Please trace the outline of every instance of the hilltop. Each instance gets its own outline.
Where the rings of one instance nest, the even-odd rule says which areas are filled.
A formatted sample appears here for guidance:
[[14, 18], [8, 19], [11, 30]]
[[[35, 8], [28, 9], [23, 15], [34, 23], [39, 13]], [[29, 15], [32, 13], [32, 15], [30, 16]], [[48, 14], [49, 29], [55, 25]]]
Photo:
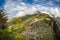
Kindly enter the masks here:
[[[8, 29], [12, 30], [10, 29], [14, 29], [11, 31], [16, 32], [27, 37], [28, 39], [33, 40], [55, 40], [58, 36], [60, 32], [59, 33], [59, 29], [56, 23], [56, 20], [52, 17], [49, 15], [45, 13], [37, 12], [37, 13], [32, 15], [28, 15], [21, 17], [16, 18], [16, 17], [11, 19], [10, 23], [9, 21], [10, 24], [8, 28]], [[58, 34], [58, 35], [57, 36], [57, 34]], [[60, 37], [60, 36], [59, 35], [59, 37]]]

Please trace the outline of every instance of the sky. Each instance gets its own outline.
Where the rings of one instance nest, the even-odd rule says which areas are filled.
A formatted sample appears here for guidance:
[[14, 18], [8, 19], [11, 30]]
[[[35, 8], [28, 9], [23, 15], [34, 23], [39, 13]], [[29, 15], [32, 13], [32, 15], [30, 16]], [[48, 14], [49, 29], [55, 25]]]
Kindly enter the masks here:
[[9, 19], [10, 18], [23, 16], [28, 15], [30, 15], [36, 13], [36, 11], [39, 11], [43, 13], [52, 14], [56, 17], [60, 17], [60, 0], [0, 0], [0, 8], [3, 8], [5, 12], [6, 11], [8, 14]]
[[3, 8], [5, 3], [5, 0], [0, 0], [0, 8]]

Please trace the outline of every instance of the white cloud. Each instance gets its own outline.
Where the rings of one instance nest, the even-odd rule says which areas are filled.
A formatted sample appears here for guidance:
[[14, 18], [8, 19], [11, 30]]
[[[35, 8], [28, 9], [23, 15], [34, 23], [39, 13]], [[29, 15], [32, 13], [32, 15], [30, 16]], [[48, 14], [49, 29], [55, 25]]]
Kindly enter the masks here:
[[11, 17], [12, 14], [12, 17], [16, 17], [23, 16], [31, 14], [34, 14], [37, 10], [41, 12], [48, 13], [50, 13], [56, 16], [60, 17], [60, 13], [59, 15], [60, 11], [60, 9], [55, 7], [56, 8], [43, 6], [37, 4], [33, 5], [29, 5], [23, 2], [20, 2], [20, 4], [17, 4], [11, 0], [10, 1], [6, 1], [6, 4], [4, 5], [4, 9], [8, 12], [10, 17]]
[[60, 0], [57, 0], [57, 2], [60, 2]]
[[18, 17], [23, 15], [24, 16], [25, 16], [24, 12], [19, 12], [13, 17]]
[[49, 5], [54, 5], [52, 1], [50, 1], [46, 3]]
[[[29, 15], [29, 14], [32, 14], [35, 13], [37, 11], [36, 8], [34, 6], [33, 7], [28, 7], [26, 6], [24, 7], [23, 5], [22, 7], [21, 6], [19, 8], [16, 8], [16, 11], [17, 9], [20, 9], [19, 12], [15, 15], [15, 17], [24, 16], [24, 15]], [[20, 15], [18, 16], [18, 15]], [[21, 8], [20, 8], [21, 7]], [[22, 9], [21, 9], [22, 8]]]
[[47, 1], [45, 0], [35, 0], [33, 1], [40, 2]]

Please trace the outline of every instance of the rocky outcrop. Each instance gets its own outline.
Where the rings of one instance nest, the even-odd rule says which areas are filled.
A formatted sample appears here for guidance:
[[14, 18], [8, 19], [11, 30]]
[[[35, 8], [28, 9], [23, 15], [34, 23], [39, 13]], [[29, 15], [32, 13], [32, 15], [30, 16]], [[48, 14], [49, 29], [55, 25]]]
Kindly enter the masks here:
[[24, 32], [26, 37], [30, 40], [55, 40], [54, 37], [55, 35], [52, 25], [53, 22], [51, 17], [50, 17], [46, 14], [39, 14], [41, 15], [36, 14], [38, 15], [33, 16], [33, 18], [28, 21], [27, 24], [26, 31]]
[[51, 17], [46, 14], [40, 14], [38, 15], [37, 13], [36, 15], [32, 17], [33, 18], [28, 21], [27, 22], [27, 27], [25, 33], [26, 31], [25, 36], [27, 36], [29, 40], [60, 40], [60, 31], [58, 25], [60, 24], [57, 24], [57, 20], [54, 19], [56, 18]]

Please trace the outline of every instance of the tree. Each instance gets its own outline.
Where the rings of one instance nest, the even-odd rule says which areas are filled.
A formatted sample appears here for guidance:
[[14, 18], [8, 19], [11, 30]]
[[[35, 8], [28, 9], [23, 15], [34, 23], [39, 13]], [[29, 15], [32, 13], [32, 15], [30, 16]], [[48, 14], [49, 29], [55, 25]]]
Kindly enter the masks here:
[[3, 29], [3, 31], [6, 27], [6, 25], [5, 25], [7, 21], [7, 17], [6, 12], [2, 12], [5, 10], [0, 9], [0, 29]]

